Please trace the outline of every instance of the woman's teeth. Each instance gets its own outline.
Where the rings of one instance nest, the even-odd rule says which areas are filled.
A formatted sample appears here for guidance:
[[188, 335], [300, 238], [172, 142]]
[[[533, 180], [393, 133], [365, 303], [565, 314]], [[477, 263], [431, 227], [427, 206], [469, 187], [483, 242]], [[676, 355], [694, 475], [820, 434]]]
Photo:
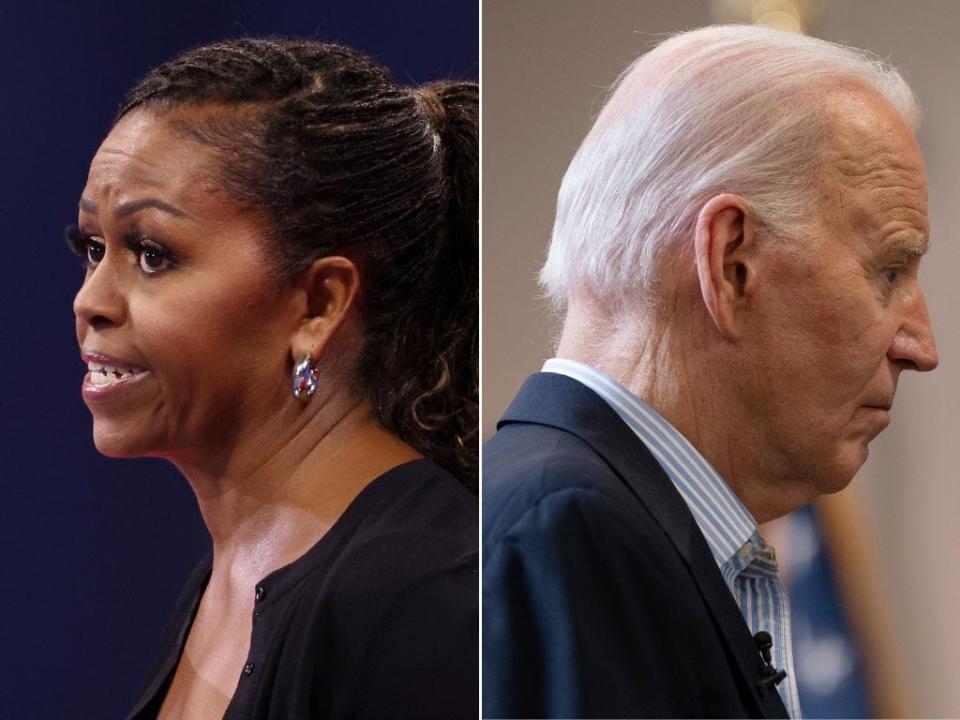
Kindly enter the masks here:
[[131, 378], [144, 372], [142, 369], [130, 367], [117, 367], [91, 361], [88, 364], [90, 383], [96, 385], [105, 385], [114, 383], [122, 380]]

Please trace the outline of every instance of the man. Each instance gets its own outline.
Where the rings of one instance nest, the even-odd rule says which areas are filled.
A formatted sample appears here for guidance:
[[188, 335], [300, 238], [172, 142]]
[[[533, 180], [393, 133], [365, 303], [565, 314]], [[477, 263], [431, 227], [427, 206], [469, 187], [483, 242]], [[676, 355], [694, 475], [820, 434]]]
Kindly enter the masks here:
[[912, 92], [895, 70], [856, 50], [761, 27], [711, 27], [675, 36], [638, 60], [623, 76], [565, 174], [543, 284], [566, 316], [555, 357], [525, 383], [484, 451], [484, 715], [491, 717], [801, 717], [790, 642], [790, 612], [773, 553], [756, 526], [846, 486], [867, 457], [867, 445], [887, 424], [900, 370], [932, 370], [939, 360], [917, 274], [928, 240], [924, 167], [914, 135], [918, 112]]

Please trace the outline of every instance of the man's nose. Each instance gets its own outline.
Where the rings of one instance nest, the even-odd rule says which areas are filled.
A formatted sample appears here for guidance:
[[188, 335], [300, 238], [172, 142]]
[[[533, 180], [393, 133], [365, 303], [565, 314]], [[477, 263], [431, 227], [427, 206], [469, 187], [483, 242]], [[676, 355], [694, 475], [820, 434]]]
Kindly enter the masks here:
[[918, 291], [915, 299], [907, 311], [903, 322], [888, 352], [889, 359], [899, 364], [906, 369], [921, 371], [929, 371], [935, 369], [939, 363], [939, 357], [929, 316], [923, 294]]
[[124, 321], [126, 310], [126, 304], [118, 274], [119, 266], [106, 257], [95, 267], [90, 269], [75, 297], [73, 307], [78, 324], [83, 323], [97, 329], [113, 325], [121, 325]]

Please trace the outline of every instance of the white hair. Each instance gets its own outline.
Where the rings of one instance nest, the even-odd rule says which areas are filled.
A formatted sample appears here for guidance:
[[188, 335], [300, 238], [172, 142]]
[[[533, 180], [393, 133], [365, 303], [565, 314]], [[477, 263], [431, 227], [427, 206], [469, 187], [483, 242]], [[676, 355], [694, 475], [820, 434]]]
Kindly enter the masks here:
[[557, 309], [562, 307], [572, 289], [585, 288], [602, 301], [619, 307], [625, 299], [654, 295], [664, 262], [693, 262], [693, 233], [698, 212], [709, 198], [729, 191], [745, 198], [760, 224], [772, 238], [797, 238], [815, 207], [814, 191], [827, 129], [823, 99], [833, 87], [848, 85], [873, 90], [887, 100], [914, 132], [919, 122], [919, 109], [913, 93], [897, 70], [867, 52], [800, 35], [761, 27], [728, 25], [708, 27], [675, 35], [635, 61], [618, 79], [608, 100], [568, 168], [559, 191], [557, 211], [549, 252], [539, 280]]

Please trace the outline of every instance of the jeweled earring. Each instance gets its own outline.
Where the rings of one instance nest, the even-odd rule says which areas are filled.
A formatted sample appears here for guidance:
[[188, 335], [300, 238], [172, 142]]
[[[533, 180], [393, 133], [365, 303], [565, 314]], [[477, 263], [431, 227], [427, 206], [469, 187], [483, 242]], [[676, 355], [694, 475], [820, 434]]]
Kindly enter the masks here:
[[295, 398], [302, 403], [307, 403], [317, 390], [318, 384], [318, 371], [312, 366], [310, 356], [308, 355], [295, 365], [292, 380], [292, 392]]

